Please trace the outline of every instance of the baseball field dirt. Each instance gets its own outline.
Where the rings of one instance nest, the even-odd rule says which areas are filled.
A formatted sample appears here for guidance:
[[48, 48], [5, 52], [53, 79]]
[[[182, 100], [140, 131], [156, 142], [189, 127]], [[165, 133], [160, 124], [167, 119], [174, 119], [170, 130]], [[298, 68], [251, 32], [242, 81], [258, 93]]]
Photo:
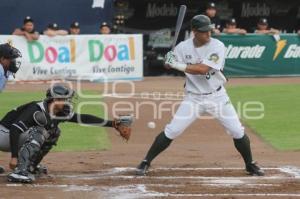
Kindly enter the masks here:
[[[72, 198], [77, 199], [90, 198], [207, 198], [300, 198], [300, 151], [279, 152], [266, 143], [257, 135], [247, 128], [247, 133], [250, 137], [255, 161], [264, 168], [266, 175], [262, 177], [249, 176], [245, 174], [242, 160], [234, 148], [232, 140], [215, 120], [198, 120], [189, 127], [184, 134], [175, 140], [169, 148], [154, 160], [148, 176], [138, 178], [134, 174], [134, 169], [144, 156], [156, 136], [170, 120], [172, 116], [170, 112], [162, 112], [158, 118], [154, 118], [152, 106], [144, 105], [140, 109], [136, 108], [144, 101], [151, 101], [158, 106], [166, 100], [157, 99], [158, 92], [164, 93], [171, 92], [173, 97], [170, 103], [166, 103], [163, 107], [169, 107], [176, 103], [180, 102], [180, 95], [176, 96], [177, 91], [182, 95], [184, 78], [178, 77], [151, 77], [139, 82], [135, 82], [134, 95], [125, 98], [123, 94], [130, 92], [130, 84], [117, 84], [115, 90], [122, 95], [122, 99], [112, 95], [113, 88], [111, 82], [108, 86], [108, 91], [103, 99], [111, 109], [118, 101], [129, 102], [134, 104], [135, 113], [138, 117], [134, 123], [131, 140], [127, 143], [118, 137], [113, 129], [108, 129], [112, 147], [106, 151], [68, 152], [53, 152], [48, 155], [43, 162], [49, 168], [49, 174], [40, 176], [34, 184], [26, 185], [7, 183], [6, 174], [0, 175], [0, 198], [28, 198], [32, 199], [39, 198]], [[269, 78], [253, 79], [249, 78], [237, 79], [230, 79], [228, 86], [241, 85], [257, 85], [293, 83], [300, 83], [300, 78], [294, 77], [292, 78]], [[44, 91], [48, 86], [47, 84], [17, 83], [8, 85], [8, 91]], [[83, 83], [83, 89], [100, 91], [104, 89], [104, 85], [100, 83]], [[0, 153], [0, 161], [1, 165], [8, 165], [9, 154]], [[156, 123], [156, 128], [150, 128], [146, 125], [151, 121]], [[111, 117], [112, 112], [108, 111]]]

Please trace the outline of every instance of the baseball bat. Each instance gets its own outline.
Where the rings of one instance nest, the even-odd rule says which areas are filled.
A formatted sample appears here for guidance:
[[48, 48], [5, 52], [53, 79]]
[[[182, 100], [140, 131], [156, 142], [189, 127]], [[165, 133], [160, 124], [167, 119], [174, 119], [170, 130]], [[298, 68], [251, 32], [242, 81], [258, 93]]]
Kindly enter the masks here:
[[187, 5], [181, 5], [179, 10], [179, 14], [178, 15], [175, 29], [175, 33], [172, 43], [171, 49], [174, 50], [175, 47], [177, 42], [178, 38], [182, 25], [185, 15], [187, 7], [185, 6]]

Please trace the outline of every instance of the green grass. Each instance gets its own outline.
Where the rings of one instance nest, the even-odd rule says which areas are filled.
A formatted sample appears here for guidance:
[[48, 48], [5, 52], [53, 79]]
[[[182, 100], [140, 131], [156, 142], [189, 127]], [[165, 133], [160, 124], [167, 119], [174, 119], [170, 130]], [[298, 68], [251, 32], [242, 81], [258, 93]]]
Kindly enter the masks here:
[[300, 84], [288, 84], [284, 85], [276, 85], [254, 86], [240, 86], [228, 88], [228, 92], [234, 105], [237, 107], [238, 101], [242, 104], [248, 101], [261, 101], [265, 107], [264, 118], [257, 120], [247, 119], [243, 116], [242, 119], [246, 124], [248, 126], [274, 147], [280, 150], [300, 150]]
[[[106, 133], [105, 128], [86, 126], [81, 126], [75, 123], [64, 122], [59, 125], [60, 129], [61, 127], [62, 134], [59, 140], [58, 145], [53, 149], [56, 151], [76, 151], [99, 150], [105, 150], [110, 148], [110, 142]], [[19, 105], [32, 101], [40, 100], [44, 98], [44, 93], [40, 92], [5, 92], [0, 94], [0, 119], [4, 116], [6, 112]], [[84, 110], [80, 113], [87, 113], [95, 115], [101, 117], [103, 116], [103, 110], [100, 105], [84, 106]], [[88, 99], [91, 101], [99, 102], [99, 99]], [[86, 101], [84, 100], [77, 100], [80, 101]]]
[[[257, 133], [267, 142], [277, 149], [282, 150], [300, 150], [300, 84], [284, 85], [247, 86], [237, 86], [228, 88], [228, 92], [234, 105], [239, 109], [239, 106], [244, 104], [248, 101], [260, 101], [265, 105], [264, 118], [257, 120], [248, 119], [242, 116], [244, 123]], [[66, 122], [60, 125], [62, 131], [62, 135], [59, 141], [58, 146], [54, 149], [57, 151], [73, 151], [96, 150], [110, 149], [110, 143], [104, 128], [80, 126], [79, 125]], [[37, 92], [5, 92], [0, 94], [0, 117], [1, 119], [6, 112], [20, 104], [28, 102], [32, 100], [38, 100], [43, 98], [44, 94]], [[100, 106], [85, 106], [83, 112], [93, 114], [99, 116], [103, 116], [103, 111]]]

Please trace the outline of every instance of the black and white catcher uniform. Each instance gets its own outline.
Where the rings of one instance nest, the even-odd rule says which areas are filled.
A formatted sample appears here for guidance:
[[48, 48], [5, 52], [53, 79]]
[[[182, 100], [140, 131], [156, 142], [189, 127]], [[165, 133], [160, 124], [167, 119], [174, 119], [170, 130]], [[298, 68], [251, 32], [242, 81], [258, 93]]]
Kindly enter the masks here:
[[58, 141], [60, 134], [59, 124], [63, 122], [70, 122], [109, 127], [113, 127], [113, 121], [107, 120], [88, 114], [80, 114], [73, 112], [72, 107], [67, 103], [60, 112], [55, 115], [55, 117], [49, 112], [49, 103], [51, 103], [53, 99], [65, 97], [67, 101], [72, 99], [73, 94], [70, 94], [71, 90], [63, 86], [59, 86], [54, 87], [57, 88], [58, 92], [63, 92], [58, 94], [53, 94], [48, 90], [46, 99], [42, 101], [33, 101], [18, 107], [8, 112], [0, 122], [0, 151], [11, 152], [11, 158], [18, 158], [17, 168], [10, 174], [8, 176], [8, 181], [29, 183], [35, 180], [33, 174], [39, 170], [39, 165], [44, 157]]

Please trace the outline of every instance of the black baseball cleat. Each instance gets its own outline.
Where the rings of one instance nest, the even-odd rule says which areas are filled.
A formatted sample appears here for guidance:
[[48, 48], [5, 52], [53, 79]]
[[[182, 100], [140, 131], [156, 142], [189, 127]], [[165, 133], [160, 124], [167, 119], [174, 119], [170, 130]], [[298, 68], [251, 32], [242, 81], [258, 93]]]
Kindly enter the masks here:
[[7, 176], [7, 180], [10, 182], [19, 183], [32, 183], [34, 180], [34, 176], [28, 172], [21, 171], [17, 170], [15, 170], [15, 171], [11, 173]]
[[258, 166], [256, 166], [258, 165], [254, 162], [251, 163], [246, 165], [246, 170], [249, 175], [254, 176], [264, 176], [265, 174], [263, 170]]
[[145, 176], [150, 166], [150, 164], [145, 160], [143, 160], [139, 165], [136, 170], [136, 175], [139, 176]]
[[2, 174], [6, 171], [5, 170], [4, 168], [0, 166], [0, 174]]

